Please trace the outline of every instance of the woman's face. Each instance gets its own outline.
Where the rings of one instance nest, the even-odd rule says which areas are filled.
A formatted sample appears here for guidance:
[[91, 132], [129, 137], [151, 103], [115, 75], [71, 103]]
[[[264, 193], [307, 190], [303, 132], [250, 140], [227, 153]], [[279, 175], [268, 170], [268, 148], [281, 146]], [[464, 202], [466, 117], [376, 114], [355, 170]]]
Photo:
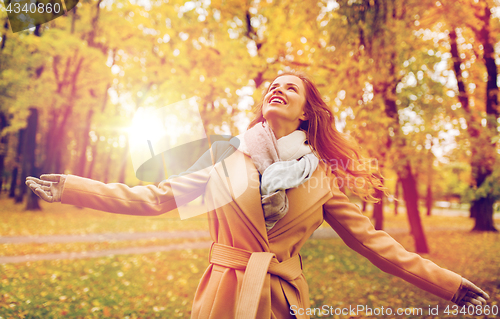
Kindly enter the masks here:
[[295, 124], [297, 128], [300, 124], [300, 121], [306, 120], [304, 109], [306, 100], [305, 95], [305, 89], [302, 80], [296, 76], [292, 75], [285, 75], [277, 77], [270, 86], [264, 99], [262, 112], [264, 117], [267, 121], [279, 121], [285, 124]]

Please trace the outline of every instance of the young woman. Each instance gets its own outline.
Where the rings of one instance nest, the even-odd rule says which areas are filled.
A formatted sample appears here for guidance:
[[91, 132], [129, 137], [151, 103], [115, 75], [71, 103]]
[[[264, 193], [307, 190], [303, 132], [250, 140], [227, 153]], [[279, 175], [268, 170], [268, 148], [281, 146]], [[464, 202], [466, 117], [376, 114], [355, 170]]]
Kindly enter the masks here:
[[304, 243], [324, 220], [334, 229], [348, 246], [368, 259], [383, 271], [397, 276], [422, 289], [459, 305], [483, 305], [490, 296], [464, 278], [406, 250], [385, 232], [375, 230], [370, 221], [339, 189], [339, 184], [348, 186], [358, 195], [368, 200], [374, 200], [369, 191], [369, 187], [386, 191], [378, 179], [361, 165], [356, 147], [335, 129], [334, 117], [312, 81], [304, 75], [287, 73], [276, 77], [258, 105], [255, 118], [246, 132], [227, 143], [214, 143], [203, 158], [216, 158], [217, 164], [207, 169], [198, 162], [184, 175], [164, 181], [157, 186], [150, 185], [130, 188], [122, 184], [107, 184], [71, 175], [42, 175], [40, 179], [29, 177], [26, 184], [45, 201], [72, 204], [120, 214], [153, 215], [165, 213], [204, 193], [209, 207], [209, 227], [214, 243], [210, 251], [208, 267], [201, 279], [193, 303], [192, 318], [308, 318], [309, 297], [299, 252]]

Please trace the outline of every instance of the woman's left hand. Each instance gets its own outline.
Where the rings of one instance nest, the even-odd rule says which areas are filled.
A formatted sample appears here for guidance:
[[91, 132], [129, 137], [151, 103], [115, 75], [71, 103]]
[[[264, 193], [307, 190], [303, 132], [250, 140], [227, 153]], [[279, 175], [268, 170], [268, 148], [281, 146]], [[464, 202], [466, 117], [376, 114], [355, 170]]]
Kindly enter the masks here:
[[463, 306], [486, 305], [486, 300], [489, 299], [489, 295], [478, 287], [468, 280], [462, 277], [462, 282], [460, 287], [457, 291], [453, 297], [451, 301], [455, 303], [459, 306]]

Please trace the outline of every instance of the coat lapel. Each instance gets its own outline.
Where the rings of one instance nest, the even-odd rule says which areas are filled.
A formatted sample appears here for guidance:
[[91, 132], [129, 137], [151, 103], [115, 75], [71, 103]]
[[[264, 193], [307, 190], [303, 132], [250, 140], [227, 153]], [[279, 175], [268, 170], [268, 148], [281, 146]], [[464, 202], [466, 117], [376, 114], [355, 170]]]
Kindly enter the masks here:
[[268, 233], [268, 237], [273, 237], [282, 232], [289, 226], [292, 227], [296, 223], [300, 223], [303, 218], [308, 218], [304, 214], [314, 206], [321, 205], [329, 199], [331, 194], [330, 177], [326, 174], [325, 169], [322, 165], [319, 165], [309, 180], [297, 187], [287, 190], [287, 195], [289, 202], [289, 210], [285, 216], [280, 220], [276, 224]]
[[215, 169], [220, 178], [228, 188], [234, 201], [240, 209], [243, 215], [242, 218], [246, 218], [254, 228], [254, 232], [264, 240], [268, 245], [268, 240], [265, 225], [264, 215], [261, 203], [260, 187], [259, 174], [252, 161], [251, 158], [239, 151], [235, 151], [234, 153], [215, 165]]

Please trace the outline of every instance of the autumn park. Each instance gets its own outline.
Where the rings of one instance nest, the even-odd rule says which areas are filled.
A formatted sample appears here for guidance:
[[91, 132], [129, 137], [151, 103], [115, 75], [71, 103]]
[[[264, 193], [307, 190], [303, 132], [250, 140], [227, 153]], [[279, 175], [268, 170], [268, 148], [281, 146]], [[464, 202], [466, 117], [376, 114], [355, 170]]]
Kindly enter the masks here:
[[[331, 307], [332, 311], [311, 314], [311, 318], [400, 318], [495, 318], [500, 316], [500, 112], [499, 100], [500, 32], [500, 2], [496, 0], [302, 0], [81, 0], [59, 17], [16, 32], [8, 6], [16, 1], [2, 0], [0, 36], [0, 318], [190, 318], [196, 289], [208, 265], [211, 240], [206, 214], [180, 220], [177, 209], [154, 217], [113, 214], [78, 206], [44, 202], [25, 183], [26, 177], [44, 174], [71, 174], [107, 183], [122, 183], [132, 187], [158, 184], [138, 177], [131, 138], [148, 128], [132, 129], [138, 114], [190, 99], [195, 100], [205, 134], [237, 136], [247, 129], [263, 92], [280, 72], [301, 71], [312, 77], [335, 118], [337, 129], [359, 144], [362, 156], [376, 164], [377, 174], [391, 196], [375, 188], [372, 195], [382, 199], [376, 203], [364, 201], [348, 187], [340, 188], [378, 230], [384, 230], [408, 250], [465, 277], [490, 295], [487, 306], [462, 308], [378, 269], [367, 259], [350, 249], [326, 222], [318, 228], [301, 249], [302, 271], [307, 280], [311, 308]], [[191, 130], [195, 119], [187, 117], [174, 123]], [[198, 198], [184, 208], [193, 211], [204, 205], [204, 198]], [[404, 315], [380, 312], [381, 308], [405, 309]], [[363, 312], [333, 312], [363, 306]], [[177, 127], [172, 134], [188, 134]], [[370, 316], [367, 307], [380, 310]]]

